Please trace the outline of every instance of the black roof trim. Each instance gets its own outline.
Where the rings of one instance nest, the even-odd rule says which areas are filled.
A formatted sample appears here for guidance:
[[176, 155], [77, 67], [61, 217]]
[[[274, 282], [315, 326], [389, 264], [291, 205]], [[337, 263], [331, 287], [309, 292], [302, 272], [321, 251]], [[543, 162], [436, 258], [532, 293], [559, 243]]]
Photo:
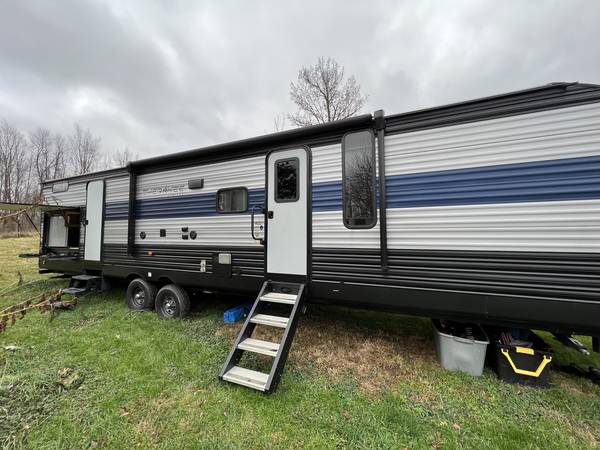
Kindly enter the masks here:
[[47, 180], [41, 183], [42, 186], [59, 182], [69, 181], [70, 182], [79, 182], [84, 181], [87, 179], [107, 178], [115, 176], [124, 175], [128, 174], [126, 167], [115, 168], [102, 170], [79, 175]]
[[358, 116], [333, 122], [288, 130], [284, 131], [206, 147], [130, 162], [127, 168], [131, 171], [136, 171], [154, 166], [160, 166], [164, 164], [176, 164], [226, 151], [231, 152], [236, 152], [251, 148], [255, 148], [259, 152], [263, 151], [260, 147], [283, 145], [287, 142], [300, 139], [310, 139], [319, 136], [337, 132], [341, 130], [353, 129], [361, 126], [368, 127], [372, 125], [373, 119], [371, 113]]
[[399, 133], [452, 125], [528, 113], [538, 111], [600, 101], [600, 85], [575, 82], [554, 82], [542, 86], [486, 97], [446, 105], [386, 116], [386, 133]]

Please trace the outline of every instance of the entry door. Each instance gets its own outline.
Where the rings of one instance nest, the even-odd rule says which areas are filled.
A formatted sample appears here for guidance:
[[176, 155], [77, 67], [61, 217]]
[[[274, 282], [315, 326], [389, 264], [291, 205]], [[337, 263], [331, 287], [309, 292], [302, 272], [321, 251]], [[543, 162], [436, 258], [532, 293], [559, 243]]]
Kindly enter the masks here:
[[104, 198], [104, 180], [90, 181], [87, 186], [86, 207], [85, 234], [84, 259], [87, 261], [101, 261], [102, 235]]
[[280, 274], [307, 275], [308, 215], [308, 197], [309, 193], [308, 180], [308, 157], [307, 150], [302, 148], [274, 152], [269, 155], [267, 165], [268, 175], [267, 198], [267, 272]]

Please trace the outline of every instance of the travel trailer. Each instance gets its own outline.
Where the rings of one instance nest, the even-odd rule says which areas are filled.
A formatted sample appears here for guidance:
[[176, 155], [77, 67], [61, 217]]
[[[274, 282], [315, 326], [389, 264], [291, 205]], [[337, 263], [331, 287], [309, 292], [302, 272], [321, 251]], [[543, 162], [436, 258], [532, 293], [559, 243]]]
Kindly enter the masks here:
[[[153, 310], [163, 317], [182, 317], [191, 309], [187, 290], [200, 289], [259, 294], [219, 377], [269, 393], [276, 388], [302, 309], [312, 302], [391, 310], [408, 314], [509, 327], [535, 328], [600, 336], [600, 86], [580, 83], [554, 83], [531, 89], [402, 114], [386, 115], [381, 112], [133, 162], [123, 168], [46, 182], [43, 186], [44, 208], [39, 265], [41, 271], [75, 275], [81, 284], [93, 278], [126, 280], [129, 308]], [[274, 358], [270, 374], [238, 366], [244, 352], [257, 352]], [[251, 338], [256, 326], [282, 329], [281, 343]], [[287, 305], [289, 313], [274, 315], [269, 306], [275, 303]]]

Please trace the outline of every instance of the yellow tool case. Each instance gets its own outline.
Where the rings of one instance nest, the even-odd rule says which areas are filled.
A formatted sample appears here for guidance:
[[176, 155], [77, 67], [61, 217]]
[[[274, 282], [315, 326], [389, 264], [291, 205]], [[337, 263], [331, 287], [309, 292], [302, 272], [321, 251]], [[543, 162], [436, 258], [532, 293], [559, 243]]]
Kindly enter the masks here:
[[524, 347], [516, 345], [505, 344], [499, 339], [495, 339], [495, 369], [500, 379], [512, 383], [541, 387], [549, 387], [549, 377], [553, 355], [553, 350], [538, 336], [531, 331], [529, 340], [533, 342], [532, 347]]

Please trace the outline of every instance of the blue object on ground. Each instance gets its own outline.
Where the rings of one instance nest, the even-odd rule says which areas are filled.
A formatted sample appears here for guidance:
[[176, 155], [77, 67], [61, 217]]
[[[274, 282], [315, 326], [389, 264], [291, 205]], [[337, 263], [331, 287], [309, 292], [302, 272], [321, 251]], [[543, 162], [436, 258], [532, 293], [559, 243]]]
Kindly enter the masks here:
[[224, 312], [224, 323], [234, 323], [239, 321], [248, 315], [252, 307], [252, 303], [246, 303], [230, 309]]

